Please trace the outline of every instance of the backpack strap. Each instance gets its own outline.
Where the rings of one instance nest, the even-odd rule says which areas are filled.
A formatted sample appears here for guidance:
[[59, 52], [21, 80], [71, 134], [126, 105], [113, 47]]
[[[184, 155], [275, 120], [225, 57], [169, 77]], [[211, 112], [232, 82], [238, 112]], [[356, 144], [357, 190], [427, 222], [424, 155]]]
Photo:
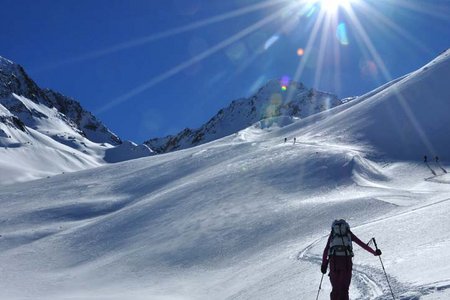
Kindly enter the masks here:
[[348, 225], [345, 221], [341, 222], [335, 221], [333, 224], [332, 229], [330, 234], [331, 238], [330, 241], [329, 256], [353, 256], [351, 232]]

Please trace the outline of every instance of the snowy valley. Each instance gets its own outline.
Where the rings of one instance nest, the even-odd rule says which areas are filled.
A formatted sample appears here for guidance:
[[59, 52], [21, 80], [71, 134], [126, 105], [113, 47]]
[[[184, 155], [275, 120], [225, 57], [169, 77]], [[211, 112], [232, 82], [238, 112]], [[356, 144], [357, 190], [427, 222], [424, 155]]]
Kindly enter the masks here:
[[[76, 137], [75, 147], [68, 135], [58, 145], [58, 163], [74, 170], [78, 165], [90, 165], [88, 169], [37, 180], [3, 185], [0, 191], [0, 275], [0, 299], [141, 299], [162, 300], [221, 299], [315, 299], [321, 276], [319, 265], [332, 220], [345, 217], [356, 235], [366, 242], [374, 236], [383, 252], [382, 258], [396, 299], [450, 299], [450, 224], [448, 220], [450, 209], [449, 117], [450, 105], [450, 49], [425, 66], [347, 103], [335, 103], [314, 113], [269, 126], [260, 122], [199, 145], [182, 150], [105, 165], [102, 147], [116, 147], [113, 133], [106, 132], [103, 140], [91, 138], [72, 122], [47, 123], [55, 114], [54, 106], [34, 102], [25, 96], [14, 95], [0, 103], [0, 141], [5, 149], [0, 150], [2, 178], [18, 163], [29, 169], [44, 150], [54, 152], [53, 144], [61, 131]], [[392, 299], [379, 259], [355, 246], [354, 268], [350, 299]], [[30, 137], [40, 142], [39, 150], [23, 144], [10, 158], [6, 153], [18, 142]], [[19, 110], [29, 116], [30, 123], [18, 122], [10, 110], [23, 105], [28, 109]], [[326, 277], [318, 299], [329, 299], [330, 285]], [[41, 169], [47, 163], [40, 161], [34, 168]], [[274, 120], [284, 120], [283, 115], [276, 115]], [[77, 158], [66, 154], [78, 151]]]

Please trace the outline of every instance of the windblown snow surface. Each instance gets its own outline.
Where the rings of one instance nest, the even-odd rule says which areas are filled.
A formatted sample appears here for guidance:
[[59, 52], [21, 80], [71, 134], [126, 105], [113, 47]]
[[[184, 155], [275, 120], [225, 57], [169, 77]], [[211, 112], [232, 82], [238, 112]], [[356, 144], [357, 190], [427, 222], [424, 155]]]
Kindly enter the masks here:
[[[450, 89], [448, 83], [450, 71], [449, 50], [425, 67], [344, 105], [281, 128], [254, 126], [222, 139], [190, 149], [2, 187], [0, 193], [0, 250], [0, 299], [154, 299], [158, 300], [205, 299], [315, 299], [321, 277], [320, 260], [332, 220], [346, 217], [357, 236], [366, 241], [374, 236], [383, 252], [382, 259], [396, 299], [450, 299], [450, 178], [449, 169]], [[355, 246], [354, 268], [350, 299], [392, 299], [379, 259]], [[329, 299], [330, 285], [326, 276], [318, 299]], [[423, 163], [423, 155], [429, 155], [429, 165]], [[439, 164], [434, 161], [434, 155], [440, 155]]]

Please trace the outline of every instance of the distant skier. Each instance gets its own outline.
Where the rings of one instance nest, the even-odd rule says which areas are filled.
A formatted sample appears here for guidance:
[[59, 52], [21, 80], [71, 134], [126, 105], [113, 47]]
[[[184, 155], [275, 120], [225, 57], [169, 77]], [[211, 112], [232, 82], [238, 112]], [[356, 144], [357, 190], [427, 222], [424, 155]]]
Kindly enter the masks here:
[[435, 156], [435, 162], [438, 163], [439, 163], [439, 157], [437, 156]]
[[296, 137], [294, 137], [294, 142], [293, 142], [295, 145], [296, 141]]
[[328, 262], [330, 263], [330, 270], [329, 275], [332, 288], [330, 295], [330, 300], [349, 300], [349, 289], [352, 273], [352, 259], [353, 255], [352, 246], [352, 240], [362, 248], [376, 256], [381, 255], [381, 249], [374, 250], [369, 246], [363, 242], [351, 232], [348, 223], [342, 219], [340, 220], [336, 220], [332, 223], [331, 230], [326, 246], [323, 252], [321, 271], [324, 275], [327, 272]]
[[424, 155], [424, 162], [427, 163], [427, 155]]
[[287, 142], [287, 138], [284, 138], [284, 142], [286, 143]]

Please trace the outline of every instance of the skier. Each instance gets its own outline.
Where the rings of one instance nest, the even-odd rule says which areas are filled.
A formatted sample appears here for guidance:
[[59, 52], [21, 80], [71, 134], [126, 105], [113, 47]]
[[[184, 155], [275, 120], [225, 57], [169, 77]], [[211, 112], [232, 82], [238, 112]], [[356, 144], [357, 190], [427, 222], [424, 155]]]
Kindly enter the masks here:
[[330, 263], [330, 270], [329, 275], [332, 288], [330, 295], [330, 300], [349, 300], [349, 289], [352, 273], [352, 259], [353, 255], [352, 246], [352, 240], [362, 248], [376, 256], [381, 255], [381, 249], [374, 250], [363, 242], [351, 232], [348, 223], [342, 219], [340, 220], [335, 220], [332, 224], [332, 229], [323, 253], [321, 271], [324, 275], [327, 272], [328, 262]]
[[437, 156], [435, 156], [435, 160], [437, 164], [439, 161], [439, 157]]
[[284, 138], [284, 142], [286, 143], [287, 142], [287, 138]]
[[427, 163], [427, 157], [428, 156], [424, 155], [424, 162]]
[[293, 142], [295, 145], [296, 141], [296, 137], [294, 137], [294, 142]]

